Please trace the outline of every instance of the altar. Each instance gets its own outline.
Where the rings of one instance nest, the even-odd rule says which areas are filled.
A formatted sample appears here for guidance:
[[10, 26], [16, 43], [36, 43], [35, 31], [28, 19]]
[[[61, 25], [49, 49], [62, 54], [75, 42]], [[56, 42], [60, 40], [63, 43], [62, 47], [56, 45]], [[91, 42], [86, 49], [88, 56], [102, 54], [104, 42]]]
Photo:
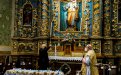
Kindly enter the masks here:
[[[91, 43], [93, 47], [93, 49], [96, 53], [98, 60], [98, 62], [102, 62], [104, 58], [105, 62], [112, 62], [118, 66], [120, 67], [120, 63], [116, 63], [121, 61], [119, 59], [121, 56], [121, 38], [120, 31], [121, 33], [120, 22], [118, 25], [117, 18], [117, 14], [114, 12], [109, 12], [109, 10], [114, 11], [118, 11], [117, 9], [110, 9], [110, 5], [113, 8], [117, 7], [117, 5], [116, 0], [109, 2], [101, 0], [50, 0], [48, 3], [48, 0], [15, 0], [15, 22], [13, 26], [12, 26], [14, 30], [13, 31], [12, 44], [13, 50], [11, 51], [11, 55], [15, 55], [17, 56], [13, 56], [13, 61], [17, 62], [16, 61], [17, 58], [18, 60], [18, 56], [23, 55], [23, 56], [25, 60], [21, 61], [36, 63], [36, 64], [37, 65], [33, 64], [32, 65], [37, 68], [38, 60], [39, 49], [40, 49], [43, 43], [50, 47], [50, 50], [48, 50], [49, 59], [55, 61], [53, 62], [57, 62], [58, 67], [63, 64], [63, 63], [68, 62], [70, 66], [71, 66], [73, 71], [78, 70], [80, 70], [81, 60], [85, 52], [84, 49], [87, 44]], [[32, 56], [28, 60], [28, 57], [30, 56], [26, 57], [28, 55]], [[103, 18], [99, 15], [104, 15]], [[66, 43], [62, 40], [66, 40], [67, 42]], [[116, 14], [114, 15], [109, 15], [111, 14]], [[105, 55], [107, 59], [105, 60]], [[104, 10], [101, 9], [104, 8]], [[111, 59], [107, 60], [109, 58]], [[60, 65], [58, 65], [59, 62]], [[101, 12], [106, 12], [104, 13]], [[74, 39], [75, 41], [72, 40]], [[78, 64], [76, 63], [79, 62]]]

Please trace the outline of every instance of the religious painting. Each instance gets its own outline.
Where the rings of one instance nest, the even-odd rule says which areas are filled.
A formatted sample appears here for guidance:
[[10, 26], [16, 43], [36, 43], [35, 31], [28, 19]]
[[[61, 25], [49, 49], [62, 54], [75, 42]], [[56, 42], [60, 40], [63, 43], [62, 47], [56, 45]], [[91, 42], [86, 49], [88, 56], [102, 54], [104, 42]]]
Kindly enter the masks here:
[[81, 22], [82, 12], [82, 2], [77, 2], [76, 0], [62, 1], [64, 0], [60, 1], [60, 31], [64, 31], [71, 28], [72, 29], [75, 31], [79, 31], [81, 27], [80, 28], [81, 24], [80, 26]]
[[26, 26], [31, 25], [32, 25], [32, 8], [31, 4], [26, 4], [25, 6], [24, 4], [23, 15], [23, 25], [28, 25]]
[[92, 35], [92, 31], [93, 15], [93, 1], [77, 0], [57, 0], [59, 1], [53, 0], [52, 7], [53, 17], [52, 17], [53, 19], [51, 28], [54, 28], [53, 29], [53, 31], [52, 30], [52, 29], [50, 30], [54, 33], [53, 34], [53, 36], [63, 37], [65, 35], [62, 35], [66, 32], [71, 33], [69, 34], [75, 35], [72, 37], [76, 37], [76, 38], [81, 36], [82, 35], [87, 35], [91, 36]]

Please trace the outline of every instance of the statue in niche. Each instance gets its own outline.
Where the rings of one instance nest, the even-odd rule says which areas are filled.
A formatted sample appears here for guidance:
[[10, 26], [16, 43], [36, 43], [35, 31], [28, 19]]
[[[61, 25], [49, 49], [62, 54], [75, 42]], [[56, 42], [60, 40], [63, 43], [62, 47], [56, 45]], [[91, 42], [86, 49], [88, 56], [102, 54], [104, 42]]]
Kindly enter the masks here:
[[71, 0], [71, 2], [69, 2], [65, 8], [66, 10], [67, 8], [67, 22], [68, 28], [71, 27], [77, 26], [75, 25], [76, 23], [74, 22], [78, 21], [79, 17], [78, 16], [78, 9], [79, 9], [77, 5], [76, 0]]
[[23, 15], [23, 25], [32, 25], [32, 6], [30, 4], [26, 4], [25, 6], [24, 4]]
[[121, 0], [119, 0], [118, 3], [118, 23], [121, 23]]

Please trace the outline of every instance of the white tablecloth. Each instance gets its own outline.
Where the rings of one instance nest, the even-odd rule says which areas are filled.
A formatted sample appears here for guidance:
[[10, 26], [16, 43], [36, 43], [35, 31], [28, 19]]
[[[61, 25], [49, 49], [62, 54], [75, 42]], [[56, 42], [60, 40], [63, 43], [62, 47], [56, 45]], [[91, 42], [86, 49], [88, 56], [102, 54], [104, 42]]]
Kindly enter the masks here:
[[69, 57], [57, 56], [49, 56], [49, 59], [52, 60], [62, 60], [75, 61], [81, 61], [82, 59], [82, 57]]
[[4, 75], [64, 75], [63, 72], [59, 71], [45, 70], [33, 70], [19, 69], [10, 69], [12, 70], [7, 70]]

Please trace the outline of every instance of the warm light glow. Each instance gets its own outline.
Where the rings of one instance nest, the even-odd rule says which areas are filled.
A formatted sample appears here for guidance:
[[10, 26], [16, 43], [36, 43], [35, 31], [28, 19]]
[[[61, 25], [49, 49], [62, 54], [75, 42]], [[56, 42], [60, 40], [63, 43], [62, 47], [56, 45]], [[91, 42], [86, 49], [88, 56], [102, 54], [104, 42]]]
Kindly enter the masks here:
[[71, 0], [72, 2], [76, 2], [76, 0]]

